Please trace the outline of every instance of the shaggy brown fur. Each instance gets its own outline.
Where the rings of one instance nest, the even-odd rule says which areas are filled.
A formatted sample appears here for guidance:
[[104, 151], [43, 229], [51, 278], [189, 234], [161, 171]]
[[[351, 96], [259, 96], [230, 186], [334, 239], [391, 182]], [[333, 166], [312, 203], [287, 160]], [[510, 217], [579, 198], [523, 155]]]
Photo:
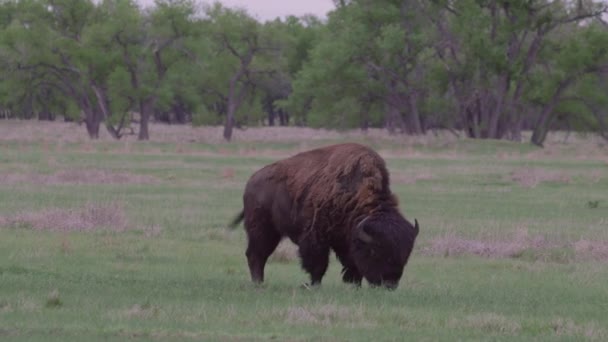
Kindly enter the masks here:
[[419, 231], [417, 220], [414, 226], [400, 214], [397, 199], [389, 187], [389, 176], [384, 160], [370, 148], [358, 144], [348, 143], [314, 149], [268, 165], [253, 174], [248, 182], [243, 197], [244, 209], [230, 225], [235, 226], [244, 219], [249, 242], [246, 253], [253, 283], [263, 282], [265, 263], [283, 237], [287, 236], [298, 246], [303, 268], [310, 274], [312, 285], [319, 284], [327, 269], [330, 249], [334, 250], [343, 267], [343, 281], [359, 284], [364, 276], [370, 284], [377, 285], [383, 284], [394, 289], [398, 284]]

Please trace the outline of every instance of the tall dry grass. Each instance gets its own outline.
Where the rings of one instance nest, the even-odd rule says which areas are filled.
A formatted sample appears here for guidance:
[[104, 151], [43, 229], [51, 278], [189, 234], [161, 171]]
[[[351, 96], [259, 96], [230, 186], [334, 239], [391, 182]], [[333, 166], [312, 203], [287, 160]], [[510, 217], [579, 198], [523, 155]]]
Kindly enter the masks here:
[[[403, 142], [426, 144], [438, 142], [445, 144], [466, 139], [462, 133], [459, 138], [449, 132], [442, 130], [431, 132], [423, 136], [412, 136], [397, 134], [391, 135], [384, 129], [371, 128], [366, 132], [356, 129], [347, 130], [317, 129], [302, 127], [252, 127], [234, 130], [233, 141], [240, 142], [294, 142], [328, 140], [338, 140], [354, 138], [368, 138], [372, 140]], [[62, 122], [48, 122], [32, 120], [0, 120], [0, 141], [43, 141], [86, 142], [90, 141], [85, 128], [83, 124]], [[225, 141], [223, 137], [223, 126], [204, 126], [194, 127], [190, 125], [173, 125], [151, 122], [149, 126], [151, 141], [159, 142], [188, 143], [192, 142], [215, 143], [221, 143]], [[551, 151], [550, 147], [587, 143], [589, 147], [606, 148], [608, 143], [600, 137], [592, 134], [584, 135], [562, 132], [551, 132], [548, 136], [546, 142], [547, 148], [543, 151]], [[99, 141], [116, 141], [102, 126], [99, 137]], [[126, 135], [120, 141], [133, 141], [137, 140], [137, 135]], [[531, 132], [523, 132], [523, 142], [528, 142]]]
[[148, 184], [157, 183], [159, 180], [155, 177], [147, 175], [136, 174], [125, 172], [118, 172], [100, 169], [70, 169], [66, 170], [62, 170], [49, 174], [42, 174], [29, 172], [11, 173], [0, 174], [0, 185], [25, 184], [44, 185], [67, 184]]
[[24, 227], [38, 230], [61, 231], [90, 231], [98, 229], [117, 231], [125, 231], [129, 226], [127, 216], [123, 206], [119, 203], [112, 202], [100, 204], [96, 203], [87, 203], [83, 207], [66, 209], [52, 208], [36, 211], [26, 211], [8, 216], [0, 216], [0, 226], [13, 227]]
[[470, 255], [487, 258], [518, 258], [524, 256], [538, 260], [559, 262], [584, 261], [592, 260], [597, 261], [608, 261], [608, 241], [581, 239], [574, 241], [569, 241], [550, 239], [541, 234], [531, 235], [526, 228], [519, 228], [510, 237], [502, 238], [494, 237], [479, 238], [475, 239], [462, 237], [454, 233], [449, 233], [430, 238], [424, 245], [419, 247], [421, 255], [452, 257]]

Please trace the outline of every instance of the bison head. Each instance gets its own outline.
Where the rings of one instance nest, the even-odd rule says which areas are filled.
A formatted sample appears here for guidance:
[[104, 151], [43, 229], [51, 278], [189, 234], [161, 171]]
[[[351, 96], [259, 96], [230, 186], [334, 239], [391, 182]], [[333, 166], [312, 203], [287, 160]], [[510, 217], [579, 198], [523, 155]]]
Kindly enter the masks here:
[[414, 245], [419, 229], [417, 219], [414, 226], [398, 212], [393, 210], [386, 212], [376, 213], [363, 219], [355, 228], [352, 235], [352, 257], [361, 275], [368, 281], [371, 286], [384, 286], [390, 289], [395, 289], [398, 285]]

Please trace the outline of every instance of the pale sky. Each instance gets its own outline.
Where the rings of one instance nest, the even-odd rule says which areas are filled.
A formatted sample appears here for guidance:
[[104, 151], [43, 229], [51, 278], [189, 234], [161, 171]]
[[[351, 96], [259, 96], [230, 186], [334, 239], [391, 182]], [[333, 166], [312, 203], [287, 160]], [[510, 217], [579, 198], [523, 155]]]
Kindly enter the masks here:
[[246, 8], [249, 13], [260, 20], [273, 20], [278, 16], [283, 17], [290, 15], [300, 16], [306, 14], [313, 14], [324, 18], [327, 12], [334, 9], [334, 5], [332, 0], [221, 0], [222, 3], [230, 7], [241, 7]]
[[[261, 21], [272, 20], [278, 17], [284, 17], [288, 15], [294, 15], [299, 16], [307, 14], [313, 14], [319, 17], [324, 18], [327, 12], [335, 8], [332, 0], [218, 0], [228, 7], [238, 7], [245, 8], [250, 15]], [[145, 6], [153, 4], [155, 0], [138, 0], [138, 2]], [[212, 0], [194, 0], [198, 4], [204, 3], [209, 4], [215, 2]]]

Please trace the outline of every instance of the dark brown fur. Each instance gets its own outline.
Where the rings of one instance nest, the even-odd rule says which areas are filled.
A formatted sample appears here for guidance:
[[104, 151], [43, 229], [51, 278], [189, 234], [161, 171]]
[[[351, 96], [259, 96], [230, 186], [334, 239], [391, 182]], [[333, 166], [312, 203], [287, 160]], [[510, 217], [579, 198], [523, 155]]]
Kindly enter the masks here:
[[334, 250], [343, 267], [343, 281], [360, 285], [363, 277], [372, 285], [383, 285], [394, 289], [398, 284], [419, 232], [417, 220], [414, 226], [399, 213], [397, 197], [389, 189], [389, 175], [384, 161], [376, 152], [360, 144], [346, 143], [307, 151], [268, 165], [253, 174], [247, 183], [243, 197], [244, 209], [230, 225], [235, 227], [244, 218], [248, 241], [247, 256], [252, 282], [263, 283], [265, 263], [283, 237], [288, 237], [298, 245], [302, 266], [310, 275], [312, 285], [320, 284], [328, 266], [330, 249]]

